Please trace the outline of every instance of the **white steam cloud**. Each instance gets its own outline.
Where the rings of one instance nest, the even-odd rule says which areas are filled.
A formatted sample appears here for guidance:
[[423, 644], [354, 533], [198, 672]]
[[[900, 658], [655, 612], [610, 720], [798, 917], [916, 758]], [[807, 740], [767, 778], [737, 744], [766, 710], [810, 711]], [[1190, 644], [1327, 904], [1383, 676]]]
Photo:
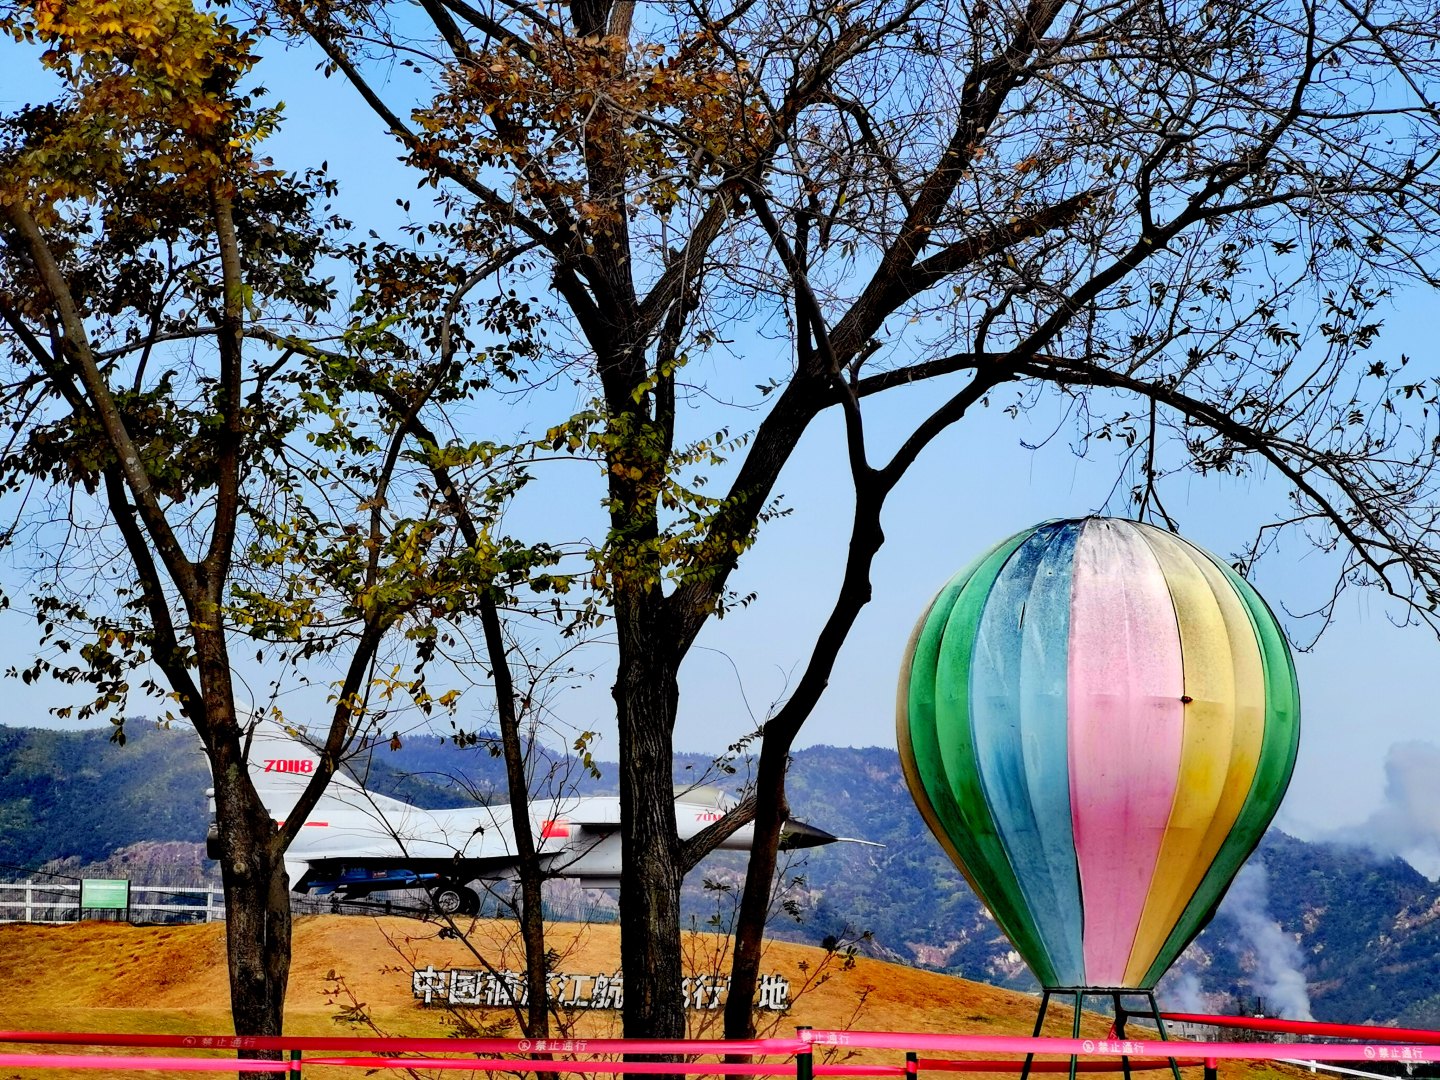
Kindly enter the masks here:
[[1255, 993], [1263, 998], [1267, 1013], [1294, 1020], [1313, 1020], [1305, 977], [1301, 969], [1302, 955], [1296, 940], [1284, 931], [1268, 911], [1268, 875], [1263, 864], [1252, 862], [1245, 865], [1235, 879], [1222, 907], [1223, 913], [1238, 924], [1240, 938], [1239, 945], [1253, 951], [1255, 962], [1252, 982]]
[[1367, 848], [1379, 856], [1399, 856], [1433, 881], [1440, 876], [1440, 767], [1440, 747], [1428, 742], [1410, 741], [1393, 744], [1387, 752], [1385, 767], [1386, 781], [1382, 805], [1362, 824], [1344, 828], [1326, 838]]
[[1197, 1014], [1207, 1014], [1211, 1012], [1211, 1007], [1204, 994], [1199, 976], [1193, 971], [1172, 969], [1162, 982], [1159, 991], [1167, 1011]]

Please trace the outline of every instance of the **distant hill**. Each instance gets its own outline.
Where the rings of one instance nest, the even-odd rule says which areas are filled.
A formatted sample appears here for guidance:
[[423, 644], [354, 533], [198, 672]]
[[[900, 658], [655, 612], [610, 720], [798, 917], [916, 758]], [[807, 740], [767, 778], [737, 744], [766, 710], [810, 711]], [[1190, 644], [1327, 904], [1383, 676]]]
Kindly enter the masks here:
[[[1171, 1005], [1255, 1009], [1298, 1014], [1308, 1007], [1318, 1019], [1440, 1025], [1440, 888], [1399, 859], [1383, 860], [1354, 848], [1308, 843], [1272, 830], [1217, 916], [1161, 987]], [[926, 829], [907, 791], [893, 749], [819, 747], [796, 752], [788, 792], [794, 815], [840, 835], [877, 841], [883, 848], [832, 844], [789, 864], [771, 930], [775, 938], [815, 944], [828, 939], [863, 939], [862, 952], [881, 958], [1021, 989], [1033, 987], [1029, 973]], [[77, 733], [0, 727], [0, 874], [14, 875], [46, 865], [72, 873], [85, 866], [141, 877], [195, 872], [207, 819], [204, 796], [210, 778], [192, 733], [134, 721], [124, 748], [109, 743], [107, 731]], [[401, 750], [377, 749], [367, 766], [367, 782], [377, 790], [429, 808], [502, 796], [503, 769], [484, 747], [461, 750], [437, 738], [407, 738]], [[684, 898], [690, 924], [700, 929], [729, 927], [743, 878], [743, 859], [719, 854], [689, 877]], [[682, 755], [676, 762], [677, 783], [702, 779], [733, 787], [744, 775], [715, 774], [706, 755]], [[559, 756], [545, 762], [589, 792], [614, 791], [615, 768], [603, 763], [598, 781]]]
[[204, 789], [209, 786], [208, 774], [193, 731], [161, 731], [146, 723], [131, 724], [124, 748], [109, 743], [109, 730], [76, 732], [0, 727], [0, 864], [28, 868], [71, 856], [86, 862], [103, 858], [118, 848], [143, 840], [203, 841], [206, 828]]

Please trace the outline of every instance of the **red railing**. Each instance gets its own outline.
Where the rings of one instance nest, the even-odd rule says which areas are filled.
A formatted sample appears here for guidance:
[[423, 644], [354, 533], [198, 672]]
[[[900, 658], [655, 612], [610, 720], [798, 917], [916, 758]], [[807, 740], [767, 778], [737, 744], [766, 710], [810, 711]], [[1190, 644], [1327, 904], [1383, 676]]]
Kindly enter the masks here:
[[[800, 1029], [795, 1037], [752, 1040], [480, 1039], [295, 1036], [261, 1037], [53, 1032], [0, 1032], [0, 1044], [200, 1051], [278, 1051], [292, 1058], [283, 1062], [213, 1057], [83, 1054], [42, 1051], [19, 1054], [0, 1053], [0, 1069], [168, 1070], [173, 1071], [287, 1072], [297, 1078], [310, 1066], [549, 1073], [793, 1076], [800, 1080], [826, 1076], [916, 1076], [921, 1072], [1018, 1072], [1026, 1055], [1074, 1060], [1031, 1060], [1028, 1072], [1093, 1072], [1203, 1066], [1211, 1078], [1220, 1060], [1304, 1060], [1410, 1064], [1440, 1061], [1440, 1031], [1265, 1020], [1263, 1030], [1367, 1039], [1356, 1043], [1165, 1042], [1158, 1038], [1064, 1038]], [[832, 1063], [815, 1060], [816, 1049], [907, 1051], [905, 1065]], [[1166, 1013], [1166, 1020], [1221, 1026], [1258, 1028], [1259, 1019]], [[594, 1060], [598, 1055], [682, 1055], [681, 1062]], [[722, 1056], [771, 1057], [785, 1060], [744, 1063], [694, 1060]], [[918, 1057], [920, 1051], [989, 1055], [967, 1060]], [[1183, 1051], [1184, 1058], [1158, 1056], [1171, 1049]]]

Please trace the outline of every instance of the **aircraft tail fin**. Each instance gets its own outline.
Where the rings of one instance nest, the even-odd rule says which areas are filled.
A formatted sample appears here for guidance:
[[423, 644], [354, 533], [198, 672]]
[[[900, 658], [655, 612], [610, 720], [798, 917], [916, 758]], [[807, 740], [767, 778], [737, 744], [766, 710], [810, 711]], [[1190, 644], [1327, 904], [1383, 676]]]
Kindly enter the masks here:
[[[258, 720], [254, 725], [248, 742], [247, 759], [251, 780], [266, 806], [277, 820], [283, 820], [308, 785], [320, 761], [320, 750], [300, 729], [286, 727], [272, 720]], [[404, 803], [368, 792], [342, 765], [333, 775], [316, 810], [328, 803], [350, 806], [360, 804], [379, 809], [409, 809]]]

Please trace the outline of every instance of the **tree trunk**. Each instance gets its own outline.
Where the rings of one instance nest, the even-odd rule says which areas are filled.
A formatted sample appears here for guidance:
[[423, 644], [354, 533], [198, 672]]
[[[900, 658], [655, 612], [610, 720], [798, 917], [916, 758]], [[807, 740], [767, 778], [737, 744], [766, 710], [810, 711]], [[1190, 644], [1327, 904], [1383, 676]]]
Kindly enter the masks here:
[[782, 826], [789, 814], [784, 792], [785, 773], [790, 742], [786, 742], [783, 748], [767, 739], [762, 745], [756, 778], [757, 802], [751, 850], [736, 926], [730, 988], [724, 1013], [724, 1036], [730, 1039], [747, 1039], [755, 1037], [754, 1004], [766, 924], [778, 860], [778, 849]]
[[[487, 586], [480, 600], [481, 620], [494, 683], [515, 845], [519, 868], [520, 904], [519, 914], [526, 962], [527, 1006], [523, 1028], [526, 1038], [536, 1039], [548, 1037], [548, 972], [543, 915], [542, 877], [529, 815], [529, 793], [512, 676], [496, 599]], [[461, 516], [471, 550], [479, 549], [478, 534], [466, 513]], [[555, 1074], [538, 1074], [540, 1080]], [[453, 493], [447, 477], [441, 477]]]
[[890, 484], [878, 483], [872, 471], [856, 471], [856, 502], [845, 573], [834, 604], [796, 689], [783, 708], [765, 725], [756, 783], [757, 803], [752, 845], [736, 927], [730, 989], [725, 1011], [725, 1038], [746, 1039], [754, 1037], [753, 1002], [757, 986], [764, 934], [772, 896], [781, 830], [789, 812], [784, 786], [790, 751], [798, 732], [819, 701], [841, 649], [860, 612], [872, 597], [870, 570], [885, 538], [879, 519]]
[[[257, 846], [250, 866], [243, 874], [226, 867], [224, 882], [227, 910], [226, 935], [230, 966], [232, 1016], [237, 1034], [275, 1036], [283, 1034], [283, 1013], [290, 965], [291, 919], [289, 884], [282, 859], [266, 857]], [[278, 1057], [278, 1053], [255, 1053], [255, 1058]]]
[[[214, 784], [220, 834], [222, 878], [226, 904], [226, 936], [233, 1024], [236, 1035], [281, 1036], [283, 1029], [283, 1016], [291, 954], [291, 917], [289, 885], [282, 856], [275, 843], [276, 825], [248, 781], [243, 760], [232, 760], [217, 746]], [[241, 1052], [244, 1057], [280, 1060], [279, 1051]]]
[[[527, 1013], [523, 1030], [528, 1039], [548, 1038], [548, 965], [543, 910], [542, 878], [534, 854], [521, 862], [519, 874], [520, 892], [520, 916], [527, 975]], [[537, 1074], [537, 1080], [556, 1074]]]
[[678, 684], [659, 616], [659, 587], [618, 599], [616, 612], [619, 635], [619, 669], [614, 692], [619, 722], [620, 790], [623, 862], [620, 899], [622, 968], [625, 980], [623, 1028], [625, 1038], [676, 1039], [685, 1037], [685, 1012], [679, 990], [683, 976], [680, 951], [679, 856], [673, 789], [673, 728], [678, 706]]

